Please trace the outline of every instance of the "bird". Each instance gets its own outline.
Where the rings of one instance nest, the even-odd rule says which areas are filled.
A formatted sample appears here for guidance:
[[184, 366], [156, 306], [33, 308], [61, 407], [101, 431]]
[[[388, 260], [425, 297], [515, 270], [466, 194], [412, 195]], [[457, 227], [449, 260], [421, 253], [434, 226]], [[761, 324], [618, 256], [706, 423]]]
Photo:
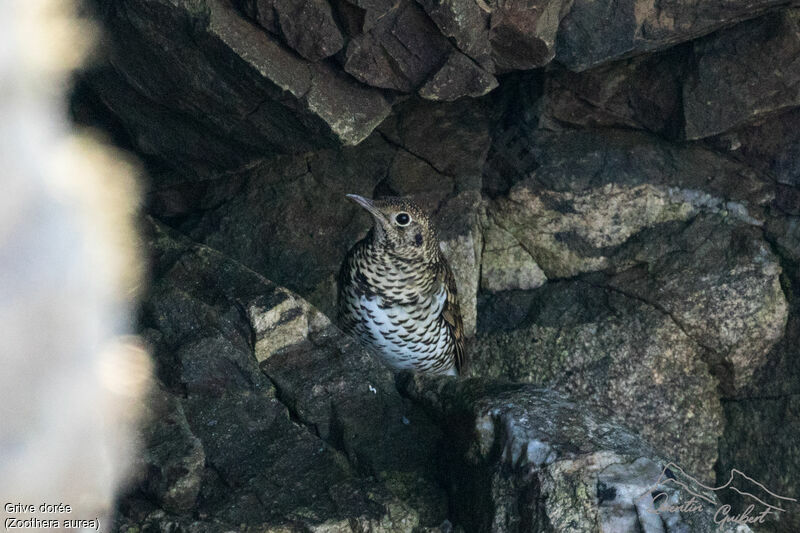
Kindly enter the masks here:
[[462, 375], [466, 367], [463, 327], [454, 275], [440, 249], [436, 230], [428, 215], [415, 204], [404, 198], [391, 197], [373, 200], [354, 194], [347, 194], [348, 198], [372, 215], [373, 226], [365, 237], [354, 245], [345, 256], [339, 272], [337, 318], [343, 331], [353, 336], [395, 370], [410, 370], [418, 373], [455, 376]]

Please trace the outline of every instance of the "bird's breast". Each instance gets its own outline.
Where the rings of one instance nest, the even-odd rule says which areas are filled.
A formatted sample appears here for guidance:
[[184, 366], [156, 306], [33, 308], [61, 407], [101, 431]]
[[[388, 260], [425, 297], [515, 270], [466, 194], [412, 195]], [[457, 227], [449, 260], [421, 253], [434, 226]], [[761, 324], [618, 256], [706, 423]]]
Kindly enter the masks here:
[[420, 365], [435, 364], [448, 349], [449, 335], [441, 316], [446, 297], [446, 293], [443, 287], [433, 294], [419, 296], [416, 303], [412, 305], [397, 304], [378, 295], [360, 295], [358, 303], [360, 317], [355, 328], [355, 333], [362, 341], [377, 351], [394, 367], [419, 369]]

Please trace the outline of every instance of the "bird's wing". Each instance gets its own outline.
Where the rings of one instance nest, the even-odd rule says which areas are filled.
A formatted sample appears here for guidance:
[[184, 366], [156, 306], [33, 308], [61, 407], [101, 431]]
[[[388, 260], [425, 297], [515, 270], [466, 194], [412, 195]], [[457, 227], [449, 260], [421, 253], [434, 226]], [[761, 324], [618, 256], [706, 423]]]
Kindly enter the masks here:
[[440, 264], [440, 273], [443, 277], [443, 281], [446, 293], [446, 300], [442, 312], [442, 317], [446, 323], [454, 340], [455, 348], [455, 364], [457, 372], [460, 375], [466, 371], [467, 360], [464, 345], [464, 339], [463, 326], [458, 299], [457, 289], [454, 276], [446, 260], [442, 257]]
[[351, 335], [356, 323], [352, 315], [347, 308], [347, 295], [345, 294], [346, 288], [350, 286], [353, 282], [353, 271], [355, 270], [354, 259], [354, 254], [356, 247], [354, 246], [347, 254], [340, 268], [338, 276], [337, 313], [337, 322], [339, 327], [346, 333]]

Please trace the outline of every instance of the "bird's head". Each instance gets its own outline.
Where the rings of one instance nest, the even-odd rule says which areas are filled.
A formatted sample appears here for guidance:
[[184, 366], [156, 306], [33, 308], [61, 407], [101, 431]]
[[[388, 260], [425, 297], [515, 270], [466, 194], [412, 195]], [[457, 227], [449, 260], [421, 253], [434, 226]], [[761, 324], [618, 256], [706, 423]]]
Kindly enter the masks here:
[[434, 226], [425, 212], [408, 200], [401, 198], [385, 198], [377, 200], [371, 200], [355, 194], [347, 194], [348, 198], [369, 212], [373, 218], [373, 238], [375, 245], [383, 249], [388, 253], [403, 260], [412, 261], [435, 262], [438, 256], [438, 239]]

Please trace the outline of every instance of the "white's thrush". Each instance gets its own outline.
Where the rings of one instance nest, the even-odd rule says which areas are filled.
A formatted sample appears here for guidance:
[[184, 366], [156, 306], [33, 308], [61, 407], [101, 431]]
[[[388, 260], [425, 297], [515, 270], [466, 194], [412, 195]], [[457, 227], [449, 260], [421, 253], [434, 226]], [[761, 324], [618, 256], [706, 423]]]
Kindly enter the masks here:
[[374, 223], [370, 232], [350, 249], [342, 265], [339, 276], [338, 319], [343, 330], [352, 335], [396, 369], [407, 369], [424, 373], [458, 375], [465, 366], [463, 329], [453, 274], [440, 250], [436, 232], [428, 216], [412, 203], [400, 198], [389, 198], [373, 201], [357, 195], [346, 195], [372, 215]]

